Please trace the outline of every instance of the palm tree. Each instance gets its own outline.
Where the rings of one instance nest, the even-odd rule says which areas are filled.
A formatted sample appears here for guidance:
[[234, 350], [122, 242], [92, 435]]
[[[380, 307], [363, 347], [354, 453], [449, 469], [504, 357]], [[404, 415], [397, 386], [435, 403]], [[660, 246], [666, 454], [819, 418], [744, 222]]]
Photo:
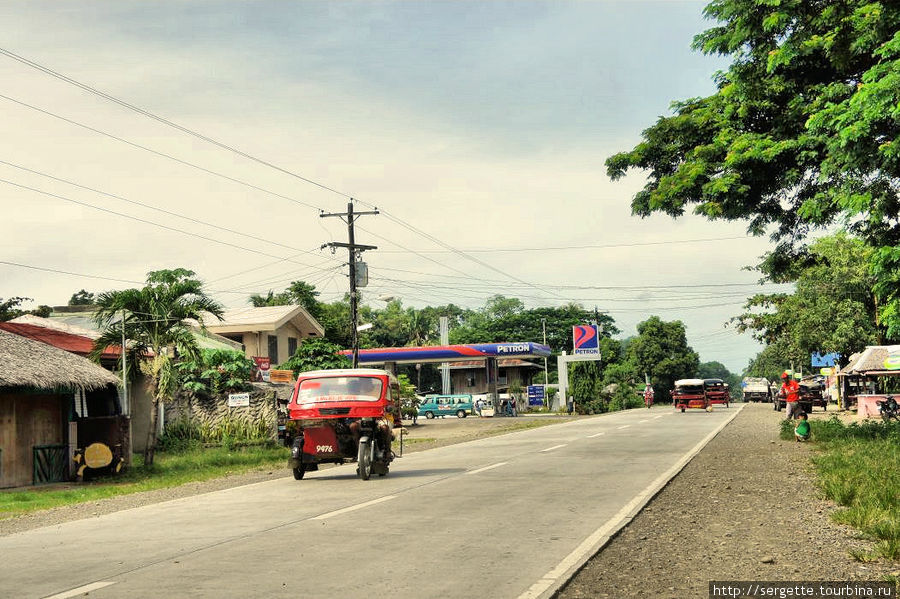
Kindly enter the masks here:
[[193, 270], [179, 269], [152, 271], [147, 274], [147, 285], [140, 289], [130, 289], [100, 293], [95, 300], [98, 308], [93, 318], [104, 328], [101, 337], [95, 341], [92, 357], [97, 358], [107, 346], [121, 346], [122, 328], [129, 343], [128, 353], [142, 357], [138, 362], [141, 370], [149, 379], [153, 399], [150, 414], [150, 424], [144, 454], [144, 465], [152, 465], [156, 446], [159, 404], [172, 400], [177, 387], [176, 364], [180, 358], [196, 359], [200, 351], [186, 319], [193, 319], [203, 324], [203, 316], [209, 314], [221, 319], [223, 307], [205, 294]]

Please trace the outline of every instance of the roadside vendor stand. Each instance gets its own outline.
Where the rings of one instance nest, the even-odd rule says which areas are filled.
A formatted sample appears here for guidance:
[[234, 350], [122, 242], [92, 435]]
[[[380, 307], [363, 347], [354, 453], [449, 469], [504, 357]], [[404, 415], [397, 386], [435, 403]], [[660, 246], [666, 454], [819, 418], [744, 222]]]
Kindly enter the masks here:
[[841, 408], [848, 409], [855, 404], [859, 415], [867, 417], [878, 416], [878, 409], [876, 403], [888, 396], [889, 378], [900, 376], [900, 344], [891, 346], [867, 346], [864, 351], [850, 356], [849, 363], [838, 372]]

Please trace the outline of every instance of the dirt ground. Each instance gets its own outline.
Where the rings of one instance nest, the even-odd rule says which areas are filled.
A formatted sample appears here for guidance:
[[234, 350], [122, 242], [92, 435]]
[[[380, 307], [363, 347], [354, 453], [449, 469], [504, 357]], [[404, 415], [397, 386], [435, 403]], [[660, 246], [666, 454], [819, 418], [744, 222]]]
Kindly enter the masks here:
[[[93, 517], [117, 511], [263, 481], [290, 476], [286, 462], [284, 468], [263, 468], [229, 476], [175, 487], [125, 495], [102, 500], [60, 507], [6, 519], [0, 519], [0, 536], [79, 519]], [[415, 425], [404, 421], [405, 438], [404, 453], [414, 452], [509, 432], [534, 425], [544, 425], [573, 419], [567, 416], [548, 415], [544, 416], [523, 416], [515, 418], [438, 418], [430, 420], [421, 417]], [[68, 483], [59, 485], [47, 485], [45, 489], [76, 486]], [[399, 450], [395, 441], [395, 452]]]
[[[869, 548], [869, 542], [858, 538], [854, 529], [833, 523], [828, 516], [837, 506], [823, 498], [816, 485], [809, 459], [814, 445], [779, 440], [779, 422], [785, 414], [772, 411], [772, 404], [750, 404], [718, 435], [643, 510], [564, 587], [558, 596], [562, 599], [644, 597], [682, 599], [707, 596], [709, 580], [823, 581], [832, 580], [880, 580], [887, 574], [900, 575], [900, 562], [861, 563], [850, 557], [849, 550]], [[830, 417], [831, 413], [821, 414], [817, 409], [814, 417]]]

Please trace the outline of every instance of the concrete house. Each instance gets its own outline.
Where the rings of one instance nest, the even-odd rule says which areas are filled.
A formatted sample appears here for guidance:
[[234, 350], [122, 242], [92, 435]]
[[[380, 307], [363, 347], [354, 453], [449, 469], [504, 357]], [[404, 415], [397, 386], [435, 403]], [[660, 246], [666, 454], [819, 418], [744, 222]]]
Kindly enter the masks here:
[[296, 305], [281, 306], [249, 307], [225, 311], [221, 321], [213, 317], [205, 319], [207, 329], [211, 332], [242, 344], [245, 354], [249, 358], [259, 357], [271, 359], [271, 365], [276, 365], [288, 359], [296, 350], [304, 339], [324, 336], [324, 329], [302, 306]]

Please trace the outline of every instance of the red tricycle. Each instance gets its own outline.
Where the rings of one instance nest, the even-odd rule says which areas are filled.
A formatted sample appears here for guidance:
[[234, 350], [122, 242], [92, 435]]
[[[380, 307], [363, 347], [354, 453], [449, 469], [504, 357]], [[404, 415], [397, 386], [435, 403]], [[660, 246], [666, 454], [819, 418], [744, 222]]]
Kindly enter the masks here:
[[680, 409], [682, 413], [688, 408], [697, 408], [711, 410], [711, 407], [706, 392], [703, 379], [683, 379], [675, 381], [675, 388], [671, 392], [675, 409]]
[[729, 408], [730, 394], [729, 386], [722, 379], [714, 378], [704, 379], [704, 388], [710, 405], [724, 405]]
[[301, 480], [306, 472], [318, 470], [318, 465], [324, 463], [342, 463], [357, 460], [357, 476], [367, 481], [373, 473], [384, 477], [388, 472], [390, 463], [394, 457], [391, 447], [394, 426], [399, 424], [399, 385], [397, 379], [388, 371], [372, 369], [339, 369], [303, 372], [299, 375], [288, 407], [290, 420], [287, 426], [291, 450], [290, 466], [296, 480]]

